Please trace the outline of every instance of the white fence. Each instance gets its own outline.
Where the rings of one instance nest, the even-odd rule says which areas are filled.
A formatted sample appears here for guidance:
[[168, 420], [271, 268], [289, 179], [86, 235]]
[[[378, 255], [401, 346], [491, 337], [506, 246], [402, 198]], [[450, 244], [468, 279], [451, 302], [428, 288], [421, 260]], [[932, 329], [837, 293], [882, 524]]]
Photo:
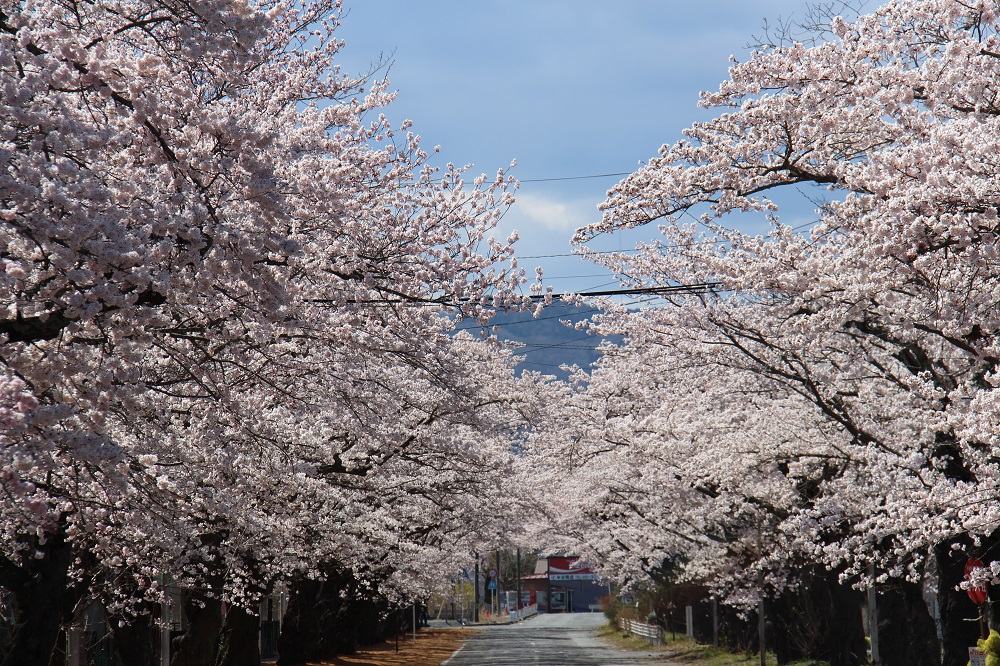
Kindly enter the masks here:
[[514, 623], [526, 619], [535, 615], [538, 613], [537, 604], [533, 604], [519, 610], [511, 611], [507, 615], [502, 614], [495, 616], [494, 621], [496, 623]]
[[538, 614], [537, 604], [531, 604], [531, 605], [511, 613], [511, 621], [513, 622], [523, 620]]
[[619, 618], [619, 627], [628, 635], [642, 638], [652, 645], [662, 645], [664, 641], [663, 629], [656, 625], [651, 625], [630, 620], [623, 618]]

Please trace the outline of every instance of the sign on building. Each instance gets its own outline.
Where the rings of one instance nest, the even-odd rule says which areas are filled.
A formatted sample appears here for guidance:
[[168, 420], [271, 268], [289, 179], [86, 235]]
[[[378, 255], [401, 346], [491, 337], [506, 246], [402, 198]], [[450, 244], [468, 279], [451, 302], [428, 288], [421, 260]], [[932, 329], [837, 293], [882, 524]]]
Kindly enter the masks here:
[[553, 557], [548, 560], [549, 581], [558, 581], [594, 580], [598, 577], [591, 570], [589, 566], [578, 558]]

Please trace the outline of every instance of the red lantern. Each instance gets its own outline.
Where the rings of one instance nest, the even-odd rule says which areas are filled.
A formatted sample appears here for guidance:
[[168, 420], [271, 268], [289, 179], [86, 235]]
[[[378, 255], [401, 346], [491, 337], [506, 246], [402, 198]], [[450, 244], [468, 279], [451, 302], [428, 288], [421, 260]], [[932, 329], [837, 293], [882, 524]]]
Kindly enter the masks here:
[[[970, 587], [966, 590], [971, 600], [977, 605], [985, 603], [987, 596], [987, 588], [985, 584], [979, 584], [975, 586]], [[969, 558], [964, 568], [965, 580], [970, 580], [973, 570], [980, 568], [984, 568], [982, 561], [976, 558]]]

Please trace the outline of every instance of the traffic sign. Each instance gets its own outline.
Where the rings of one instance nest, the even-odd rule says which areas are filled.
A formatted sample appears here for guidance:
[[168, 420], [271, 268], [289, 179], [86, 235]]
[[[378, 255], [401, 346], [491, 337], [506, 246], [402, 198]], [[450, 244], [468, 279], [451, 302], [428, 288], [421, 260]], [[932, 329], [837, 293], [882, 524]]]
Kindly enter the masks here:
[[[985, 584], [980, 583], [966, 590], [971, 600], [976, 604], [983, 604], [987, 598], [987, 589]], [[969, 580], [976, 569], [984, 568], [982, 561], [976, 558], [969, 558], [965, 566], [965, 579]]]
[[487, 589], [492, 590], [496, 590], [497, 588], [497, 581], [494, 579], [492, 579], [488, 582]]
[[497, 576], [497, 570], [494, 568], [490, 568], [488, 571], [488, 577], [494, 580]]

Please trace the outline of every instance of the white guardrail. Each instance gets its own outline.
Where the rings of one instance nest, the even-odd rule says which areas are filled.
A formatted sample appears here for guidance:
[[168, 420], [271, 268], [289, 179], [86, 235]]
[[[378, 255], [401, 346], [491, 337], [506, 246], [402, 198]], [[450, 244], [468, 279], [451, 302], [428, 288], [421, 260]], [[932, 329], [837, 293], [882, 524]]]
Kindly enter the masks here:
[[628, 635], [642, 638], [652, 645], [662, 645], [664, 641], [663, 629], [656, 625], [651, 625], [630, 620], [623, 618], [619, 618], [619, 627]]
[[537, 604], [533, 604], [516, 611], [512, 611], [509, 615], [509, 620], [511, 623], [526, 619], [535, 615], [538, 613]]

